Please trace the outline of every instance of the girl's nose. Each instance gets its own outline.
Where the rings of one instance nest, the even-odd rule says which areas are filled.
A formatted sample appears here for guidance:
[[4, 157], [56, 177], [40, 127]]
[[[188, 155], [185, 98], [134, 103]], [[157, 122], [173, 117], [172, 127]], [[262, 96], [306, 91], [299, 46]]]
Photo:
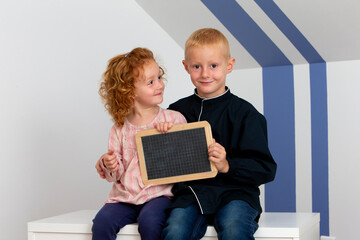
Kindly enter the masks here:
[[158, 87], [157, 85], [158, 88], [163, 88], [164, 86], [164, 81], [161, 79], [160, 78], [157, 82]]

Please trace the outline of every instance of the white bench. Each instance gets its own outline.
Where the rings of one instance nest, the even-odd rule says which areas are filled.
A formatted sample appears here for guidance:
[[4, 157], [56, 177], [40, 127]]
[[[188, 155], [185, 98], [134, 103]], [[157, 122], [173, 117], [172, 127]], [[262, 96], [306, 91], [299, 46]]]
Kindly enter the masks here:
[[[262, 214], [259, 223], [259, 227], [255, 235], [256, 240], [319, 240], [319, 229], [320, 213], [273, 213], [267, 212]], [[82, 210], [61, 215], [28, 222], [28, 240], [91, 240], [92, 232], [91, 233], [92, 221], [98, 210]], [[121, 229], [116, 240], [139, 240], [140, 237], [138, 233], [137, 224], [130, 224]], [[208, 227], [206, 234], [202, 239], [205, 240], [214, 240], [218, 238], [214, 227]]]

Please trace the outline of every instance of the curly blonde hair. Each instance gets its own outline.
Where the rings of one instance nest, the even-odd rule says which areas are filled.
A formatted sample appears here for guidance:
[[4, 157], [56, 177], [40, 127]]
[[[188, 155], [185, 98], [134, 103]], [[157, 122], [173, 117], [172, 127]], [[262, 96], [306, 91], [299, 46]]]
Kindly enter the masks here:
[[[135, 82], [143, 72], [144, 65], [145, 65], [151, 61], [156, 61], [152, 52], [145, 48], [134, 48], [131, 52], [113, 57], [109, 62], [106, 70], [103, 75], [103, 80], [100, 85], [99, 93], [104, 103], [106, 109], [112, 117], [115, 124], [120, 127], [124, 124], [125, 119], [131, 112], [134, 106], [134, 98]], [[164, 69], [159, 66], [162, 78], [164, 74]]]

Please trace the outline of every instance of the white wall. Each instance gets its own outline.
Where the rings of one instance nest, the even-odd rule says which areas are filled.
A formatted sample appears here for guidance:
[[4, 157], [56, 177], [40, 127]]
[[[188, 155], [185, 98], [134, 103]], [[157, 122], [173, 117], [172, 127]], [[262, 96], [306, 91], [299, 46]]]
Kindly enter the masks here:
[[1, 192], [0, 203], [0, 239], [22, 240], [27, 238], [27, 222], [33, 220], [79, 209], [99, 209], [108, 196], [111, 185], [98, 177], [94, 165], [100, 155], [107, 150], [107, 136], [112, 123], [101, 102], [97, 93], [100, 80], [108, 59], [117, 54], [126, 52], [137, 46], [149, 47], [158, 57], [159, 63], [168, 70], [168, 88], [165, 98], [164, 107], [175, 100], [192, 92], [192, 85], [182, 67], [183, 50], [133, 1], [109, 1], [82, 0], [76, 1], [52, 1], [38, 0], [0, 1], [0, 126], [0, 162], [1, 166], [0, 185]]
[[360, 135], [360, 109], [359, 105], [360, 101], [360, 71], [360, 60], [355, 61], [327, 63], [328, 85], [328, 102], [329, 106], [328, 110], [329, 128], [329, 185], [330, 229], [331, 235], [336, 236], [337, 240], [357, 239], [358, 233], [357, 225], [360, 212], [359, 202], [360, 194], [359, 180], [360, 164], [360, 154], [359, 149], [360, 143], [359, 139]]
[[[97, 176], [94, 165], [99, 156], [106, 150], [108, 133], [111, 123], [109, 115], [105, 112], [97, 92], [101, 76], [105, 68], [107, 60], [116, 54], [126, 52], [137, 46], [143, 46], [153, 50], [167, 70], [168, 82], [163, 107], [181, 97], [191, 94], [193, 88], [181, 64], [183, 50], [132, 0], [107, 0], [103, 1], [87, 0], [70, 1], [20, 0], [19, 1], [0, 1], [0, 161], [2, 172], [0, 176], [0, 225], [1, 239], [26, 239], [26, 223], [32, 220], [81, 209], [99, 209], [107, 197], [110, 187], [108, 183]], [[360, 198], [360, 193], [356, 183], [360, 157], [356, 149], [359, 144], [360, 129], [356, 123], [360, 122], [359, 101], [359, 77], [360, 61], [331, 63], [327, 64], [329, 128], [330, 234], [340, 239], [352, 239], [356, 234], [355, 224], [360, 211], [356, 200]], [[233, 92], [251, 102], [259, 111], [263, 113], [262, 84], [262, 69], [257, 69], [235, 70], [229, 75], [228, 84]], [[304, 90], [295, 91], [295, 105], [305, 116], [304, 123], [296, 128], [297, 133], [304, 133], [297, 140], [297, 153], [305, 159], [309, 153], [306, 141], [308, 130], [308, 84], [308, 66], [295, 66], [295, 88]], [[305, 196], [298, 194], [297, 201], [302, 203], [296, 207], [307, 211], [310, 207], [309, 191], [304, 184], [297, 186]], [[306, 162], [298, 168], [304, 170], [296, 174], [309, 174]], [[301, 114], [295, 117], [301, 120]]]

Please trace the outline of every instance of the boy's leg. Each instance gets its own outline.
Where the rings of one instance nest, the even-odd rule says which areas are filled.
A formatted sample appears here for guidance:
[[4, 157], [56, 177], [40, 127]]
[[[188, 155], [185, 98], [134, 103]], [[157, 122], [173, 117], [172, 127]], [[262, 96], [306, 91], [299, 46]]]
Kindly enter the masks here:
[[258, 211], [252, 208], [247, 202], [240, 200], [233, 200], [222, 208], [218, 212], [215, 216], [214, 221], [214, 226], [218, 234], [218, 240], [254, 240], [254, 234], [258, 228], [258, 224], [255, 220], [258, 214]]
[[197, 240], [203, 237], [206, 231], [208, 223], [206, 217], [200, 213], [200, 211], [197, 206], [194, 204], [184, 208], [176, 208], [172, 210], [169, 217], [166, 222], [165, 228], [163, 230], [162, 235], [162, 239], [169, 240]]
[[120, 229], [126, 225], [132, 223], [136, 222], [136, 218], [137, 214], [135, 209], [131, 205], [122, 203], [107, 203], [101, 208], [93, 220], [92, 233], [92, 240], [115, 240]]
[[165, 224], [166, 218], [165, 209], [170, 205], [171, 201], [168, 197], [159, 197], [154, 199], [153, 199], [146, 203], [143, 206], [138, 217], [138, 230], [140, 234], [142, 240], [155, 240], [155, 239], [159, 240], [161, 237], [161, 233], [163, 228]]

